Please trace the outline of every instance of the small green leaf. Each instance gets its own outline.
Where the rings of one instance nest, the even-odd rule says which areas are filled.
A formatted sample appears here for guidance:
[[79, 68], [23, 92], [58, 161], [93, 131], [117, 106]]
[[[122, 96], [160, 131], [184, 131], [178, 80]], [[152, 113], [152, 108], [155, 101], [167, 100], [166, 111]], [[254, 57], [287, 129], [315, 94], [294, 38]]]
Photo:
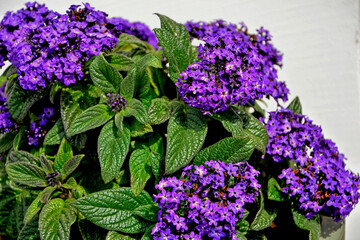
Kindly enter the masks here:
[[138, 148], [133, 151], [130, 157], [129, 164], [131, 176], [131, 189], [135, 196], [137, 196], [143, 191], [147, 181], [149, 180], [152, 174], [151, 165], [151, 152], [149, 148], [145, 147], [141, 148]]
[[54, 163], [54, 170], [58, 172], [60, 172], [65, 163], [66, 162], [71, 158], [73, 157], [72, 147], [71, 146], [67, 141], [64, 137], [59, 147]]
[[253, 230], [257, 231], [262, 230], [270, 226], [277, 215], [277, 209], [270, 209], [265, 206], [264, 202], [264, 198], [262, 193], [260, 190], [260, 206], [259, 210], [256, 215], [250, 227], [251, 230]]
[[34, 217], [40, 210], [43, 206], [44, 205], [40, 200], [40, 198], [41, 194], [38, 194], [38, 196], [36, 198], [31, 204], [28, 208], [24, 217], [24, 224], [27, 225]]
[[295, 112], [293, 113], [302, 114], [302, 105], [301, 105], [299, 97], [298, 96], [294, 98], [291, 102], [286, 108], [293, 111]]
[[129, 150], [130, 140], [130, 131], [128, 125], [126, 124], [123, 125], [123, 131], [119, 131], [119, 129], [115, 126], [113, 121], [110, 121], [103, 127], [99, 135], [98, 142], [98, 153], [101, 169], [101, 176], [105, 183], [108, 183], [118, 175]]
[[26, 127], [24, 126], [20, 128], [18, 132], [13, 141], [13, 146], [12, 151], [18, 151], [19, 148], [24, 141], [23, 136], [24, 136]]
[[15, 151], [11, 152], [7, 160], [7, 163], [24, 162], [35, 164], [37, 164], [39, 161], [36, 157], [29, 153], [25, 151], [19, 150], [20, 151]]
[[71, 189], [75, 190], [77, 188], [77, 184], [76, 180], [72, 177], [71, 177], [66, 181], [67, 182], [63, 184], [60, 186], [67, 189]]
[[198, 165], [202, 165], [206, 161], [210, 159], [219, 160], [225, 162], [230, 162], [234, 163], [246, 161], [249, 159], [253, 152], [254, 148], [254, 144], [252, 138], [248, 137], [230, 137], [223, 139], [216, 143], [200, 151], [194, 159], [193, 164]]
[[73, 157], [66, 161], [61, 169], [62, 177], [63, 180], [70, 176], [73, 171], [78, 167], [81, 161], [84, 156], [85, 155], [81, 154]]
[[145, 124], [147, 121], [147, 113], [145, 108], [142, 102], [134, 98], [129, 100], [127, 106], [124, 110], [124, 114], [126, 118], [127, 117], [134, 116], [140, 123]]
[[96, 86], [101, 89], [104, 93], [119, 93], [120, 87], [120, 85], [123, 79], [120, 73], [108, 63], [104, 57], [103, 53], [100, 54], [96, 56], [96, 57], [90, 66], [90, 74], [91, 78], [95, 85]]
[[148, 133], [153, 132], [153, 128], [152, 127], [149, 123], [143, 124], [141, 124], [138, 120], [134, 119], [131, 122], [130, 131], [131, 129], [131, 137], [137, 137], [142, 136]]
[[154, 228], [155, 224], [151, 225], [146, 229], [146, 230], [144, 234], [141, 239], [142, 240], [153, 240], [153, 237], [151, 233], [152, 233], [152, 229]]
[[147, 220], [152, 222], [156, 222], [157, 220], [157, 219], [159, 208], [157, 204], [147, 204], [149, 205], [144, 205], [137, 207], [134, 211], [134, 213], [143, 218]]
[[171, 109], [169, 103], [170, 103], [168, 99], [164, 98], [156, 98], [151, 101], [151, 104], [148, 110], [148, 113], [149, 123], [153, 125], [157, 125], [165, 122], [170, 119], [171, 113]]
[[47, 160], [44, 153], [42, 153], [40, 157], [40, 163], [42, 168], [45, 172], [45, 173], [49, 174], [48, 173], [54, 172], [52, 165], [49, 160]]
[[204, 142], [207, 131], [207, 124], [205, 119], [202, 115], [197, 109], [190, 107], [186, 105], [185, 108], [179, 107], [176, 110], [173, 116], [170, 118], [167, 130], [168, 134], [167, 139], [167, 144], [165, 162], [165, 170], [166, 174], [172, 173], [178, 170], [187, 165], [198, 152], [201, 148]]
[[0, 135], [0, 153], [4, 152], [10, 149], [13, 145], [13, 141], [16, 136], [16, 132], [14, 132], [8, 131], [8, 132], [1, 134]]
[[111, 230], [120, 231], [126, 233], [139, 233], [144, 232], [149, 223], [133, 213], [133, 210], [143, 205], [153, 204], [153, 201], [151, 197], [147, 192], [143, 191], [139, 196], [135, 197], [130, 188], [120, 188], [116, 189], [106, 190], [90, 194], [78, 200], [72, 204], [75, 207], [88, 219], [97, 225], [106, 229]]
[[123, 123], [124, 117], [125, 113], [124, 115], [124, 110], [121, 111], [117, 113], [116, 114], [114, 120], [114, 122], [117, 128], [121, 131], [123, 131]]
[[141, 40], [133, 35], [128, 34], [124, 33], [122, 33], [119, 38], [117, 45], [115, 49], [115, 51], [121, 47], [125, 45], [134, 44], [142, 48], [146, 49], [147, 47], [147, 46], [144, 41]]
[[129, 71], [131, 67], [134, 64], [134, 60], [127, 56], [123, 54], [115, 53], [117, 54], [110, 54], [105, 56], [105, 58], [110, 65], [118, 71]]
[[39, 226], [40, 234], [42, 240], [66, 240], [70, 238], [70, 227], [72, 223], [74, 216], [74, 211], [67, 206], [64, 200], [59, 198], [53, 199], [44, 206], [40, 214], [39, 222]]
[[282, 189], [279, 184], [274, 178], [270, 178], [268, 182], [268, 189], [267, 194], [268, 192], [268, 198], [269, 200], [278, 201], [283, 201], [287, 200], [287, 199], [282, 192]]
[[161, 156], [160, 154], [155, 152], [151, 152], [151, 158], [150, 156], [152, 171], [156, 179], [156, 182], [159, 182], [163, 176], [165, 172], [165, 159], [162, 154]]
[[320, 238], [321, 232], [321, 227], [320, 222], [318, 217], [315, 218], [310, 220], [308, 219], [302, 214], [298, 212], [292, 208], [292, 212], [294, 221], [297, 226], [302, 229], [310, 231], [309, 232], [309, 240], [317, 240]]
[[135, 239], [127, 235], [123, 235], [114, 231], [109, 231], [107, 235], [105, 240], [135, 240]]
[[10, 163], [6, 164], [6, 170], [10, 179], [21, 184], [23, 184], [34, 187], [43, 186], [47, 186], [47, 184], [45, 178], [46, 174], [42, 169], [37, 166], [30, 163], [24, 162], [13, 162], [15, 163]]
[[101, 126], [107, 122], [114, 116], [114, 112], [112, 112], [110, 107], [108, 105], [102, 104], [98, 104], [87, 109], [80, 114], [80, 115], [76, 117], [70, 126], [69, 131], [68, 129], [69, 134], [68, 135], [69, 137]]
[[60, 144], [62, 139], [66, 136], [61, 118], [55, 123], [55, 124], [48, 132], [45, 136], [44, 141], [44, 145], [56, 145]]
[[50, 186], [48, 187], [46, 187], [40, 194], [40, 202], [43, 203], [47, 203], [49, 200], [51, 196], [56, 189], [56, 187]]
[[165, 148], [164, 150], [164, 145], [163, 140], [160, 134], [159, 133], [155, 133], [149, 137], [148, 145], [149, 145], [151, 151], [160, 154], [162, 156], [164, 154]]

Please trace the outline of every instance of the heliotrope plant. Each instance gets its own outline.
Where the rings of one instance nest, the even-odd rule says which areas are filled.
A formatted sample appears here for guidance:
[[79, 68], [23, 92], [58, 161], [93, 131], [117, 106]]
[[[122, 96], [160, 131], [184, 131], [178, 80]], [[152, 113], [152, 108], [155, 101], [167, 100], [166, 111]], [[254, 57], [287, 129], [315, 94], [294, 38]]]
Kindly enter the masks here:
[[[343, 221], [359, 201], [360, 177], [346, 168], [344, 156], [332, 141], [324, 137], [321, 128], [302, 114], [299, 99], [295, 98], [285, 109], [289, 91], [286, 84], [278, 79], [277, 73], [282, 65], [282, 54], [273, 46], [269, 32], [262, 27], [252, 35], [244, 24], [236, 25], [220, 20], [212, 22], [187, 22], [184, 26], [158, 13], [162, 27], [151, 31], [146, 25], [119, 18], [109, 18], [106, 13], [96, 10], [88, 4], [70, 6], [66, 13], [59, 13], [35, 2], [16, 12], [8, 12], [0, 23], [0, 66], [9, 61], [10, 65], [1, 75], [0, 104], [0, 238], [19, 239], [160, 239], [278, 239], [276, 232], [295, 234], [317, 240], [320, 234], [319, 215], [331, 216], [335, 221]], [[261, 104], [264, 97], [275, 99], [278, 105], [275, 111], [266, 113]], [[194, 39], [199, 39], [200, 45], [193, 45]]]

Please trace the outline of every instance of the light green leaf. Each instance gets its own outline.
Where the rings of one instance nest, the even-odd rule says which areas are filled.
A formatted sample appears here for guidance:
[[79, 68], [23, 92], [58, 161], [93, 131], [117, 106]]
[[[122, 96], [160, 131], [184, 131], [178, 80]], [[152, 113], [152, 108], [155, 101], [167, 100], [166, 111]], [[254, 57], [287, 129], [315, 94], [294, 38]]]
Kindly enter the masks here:
[[151, 101], [151, 104], [148, 110], [148, 115], [149, 123], [153, 125], [157, 125], [165, 122], [170, 118], [171, 114], [171, 108], [169, 104], [170, 103], [168, 99], [164, 98], [156, 98]]
[[292, 208], [292, 212], [294, 221], [297, 226], [302, 229], [310, 231], [309, 232], [309, 240], [317, 240], [320, 238], [321, 232], [321, 227], [320, 222], [318, 217], [315, 218], [310, 220], [308, 219], [302, 214], [298, 212]]
[[105, 57], [108, 63], [118, 71], [129, 71], [131, 67], [134, 63], [134, 60], [127, 56], [123, 54], [115, 53], [117, 54], [110, 54], [106, 56]]
[[7, 163], [24, 162], [35, 164], [36, 164], [39, 162], [38, 158], [37, 158], [31, 154], [25, 151], [19, 150], [20, 151], [15, 151], [11, 152], [7, 160]]
[[145, 147], [141, 148], [138, 148], [133, 151], [130, 157], [129, 163], [131, 178], [131, 189], [135, 196], [137, 196], [143, 191], [147, 181], [149, 180], [152, 174], [151, 165], [151, 152], [149, 148]]
[[180, 169], [188, 164], [198, 152], [201, 148], [204, 142], [207, 131], [207, 124], [205, 119], [202, 115], [197, 109], [190, 107], [186, 105], [185, 108], [181, 107], [181, 106], [176, 109], [174, 115], [170, 118], [167, 130], [167, 144], [165, 162], [165, 173], [168, 174], [172, 173]]
[[127, 235], [123, 235], [114, 231], [109, 231], [106, 237], [106, 240], [135, 240], [135, 239]]
[[131, 122], [130, 131], [131, 129], [131, 137], [137, 137], [142, 136], [148, 133], [153, 132], [153, 128], [152, 127], [149, 123], [143, 124], [141, 124], [138, 120], [134, 119]]
[[56, 145], [60, 144], [62, 139], [66, 136], [61, 118], [55, 123], [55, 124], [48, 132], [45, 136], [44, 141], [44, 145]]
[[59, 147], [54, 163], [54, 170], [58, 172], [61, 172], [61, 170], [65, 163], [67, 161], [71, 158], [73, 157], [72, 147], [71, 146], [64, 137]]
[[268, 198], [269, 200], [278, 201], [283, 201], [287, 200], [287, 199], [282, 192], [282, 189], [279, 184], [274, 178], [270, 178], [268, 182], [268, 189], [267, 194], [268, 192]]
[[152, 222], [156, 222], [157, 221], [158, 213], [159, 209], [158, 204], [153, 203], [153, 204], [144, 205], [137, 207], [134, 211], [134, 213], [143, 218], [147, 220]]
[[44, 153], [42, 153], [40, 157], [40, 163], [42, 168], [45, 172], [47, 174], [53, 172], [54, 172], [51, 162], [48, 160], [46, 158]]
[[75, 190], [77, 188], [77, 184], [75, 179], [72, 177], [70, 177], [65, 183], [60, 186], [67, 189], [71, 189]]
[[123, 124], [123, 131], [119, 131], [119, 129], [115, 126], [113, 121], [110, 121], [103, 127], [100, 133], [98, 140], [98, 153], [101, 169], [101, 176], [105, 183], [108, 183], [118, 175], [129, 150], [130, 140], [130, 132], [129, 128], [127, 124]]
[[34, 217], [40, 210], [43, 206], [45, 204], [41, 203], [40, 198], [41, 194], [38, 194], [38, 196], [36, 198], [31, 204], [28, 208], [24, 217], [24, 224], [27, 225]]
[[6, 164], [6, 170], [8, 174], [9, 178], [18, 183], [23, 184], [34, 187], [44, 186], [48, 186], [47, 185], [45, 178], [46, 174], [42, 169], [37, 166], [30, 163], [24, 162], [13, 162], [15, 163], [10, 163]]
[[147, 122], [147, 118], [148, 119], [146, 110], [142, 102], [134, 98], [129, 100], [127, 106], [124, 110], [124, 116], [127, 117], [134, 116], [140, 123], [144, 124]]
[[47, 203], [49, 200], [51, 196], [56, 189], [56, 187], [50, 186], [48, 187], [46, 187], [40, 194], [40, 202], [43, 203]]

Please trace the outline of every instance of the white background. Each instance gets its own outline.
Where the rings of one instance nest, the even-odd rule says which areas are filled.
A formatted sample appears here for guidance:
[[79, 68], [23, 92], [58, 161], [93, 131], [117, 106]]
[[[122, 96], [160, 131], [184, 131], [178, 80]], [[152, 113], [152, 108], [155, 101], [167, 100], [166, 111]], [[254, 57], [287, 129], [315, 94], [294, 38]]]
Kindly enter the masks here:
[[[291, 92], [290, 99], [298, 95], [303, 105], [303, 113], [309, 116], [317, 124], [322, 126], [326, 137], [333, 139], [348, 159], [347, 166], [355, 172], [360, 173], [360, 39], [359, 35], [360, 27], [360, 4], [358, 0], [304, 0], [300, 1], [278, 0], [183, 0], [157, 0], [153, 1], [141, 0], [88, 0], [97, 9], [107, 12], [111, 17], [118, 16], [125, 18], [131, 21], [141, 21], [147, 24], [152, 28], [159, 27], [159, 21], [153, 13], [157, 12], [168, 16], [179, 22], [184, 22], [188, 20], [201, 20], [208, 21], [218, 19], [223, 19], [234, 23], [245, 22], [251, 31], [263, 26], [272, 33], [274, 45], [284, 54], [283, 67], [279, 74], [279, 79], [285, 81]], [[346, 240], [360, 240], [360, 206], [358, 206], [347, 219], [346, 226]], [[50, 0], [44, 1], [50, 9], [63, 13], [72, 4], [82, 4], [77, 0]], [[0, 0], [0, 18], [4, 16], [5, 12], [9, 10], [13, 11], [23, 7], [26, 0]]]

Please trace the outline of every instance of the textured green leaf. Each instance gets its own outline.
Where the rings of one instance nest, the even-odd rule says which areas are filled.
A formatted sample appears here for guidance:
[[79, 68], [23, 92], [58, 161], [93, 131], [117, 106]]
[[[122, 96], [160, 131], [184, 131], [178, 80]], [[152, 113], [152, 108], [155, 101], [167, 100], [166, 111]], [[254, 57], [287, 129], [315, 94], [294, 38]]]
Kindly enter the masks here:
[[156, 98], [151, 101], [151, 104], [148, 110], [148, 115], [149, 123], [153, 125], [157, 125], [165, 122], [170, 118], [171, 114], [171, 109], [169, 103], [170, 103], [168, 99], [164, 98]]
[[143, 218], [149, 221], [156, 222], [157, 220], [158, 213], [159, 209], [158, 205], [153, 203], [153, 204], [144, 205], [137, 207], [134, 211], [134, 213]]
[[66, 162], [71, 158], [73, 157], [72, 147], [71, 146], [64, 137], [59, 147], [54, 163], [54, 170], [58, 172], [61, 172], [61, 170], [65, 163]]
[[63, 175], [62, 178], [65, 179], [70, 176], [73, 171], [78, 167], [81, 161], [84, 156], [85, 155], [81, 154], [73, 157], [66, 161], [60, 171], [62, 174]]
[[164, 155], [164, 151], [165, 152], [163, 140], [160, 134], [158, 133], [154, 133], [153, 135], [149, 137], [148, 145], [149, 145], [151, 151], [157, 153], [161, 155], [161, 156]]
[[50, 186], [48, 187], [46, 187], [40, 194], [40, 202], [43, 203], [47, 203], [49, 200], [51, 196], [54, 192], [56, 189], [56, 187]]
[[294, 98], [291, 102], [286, 108], [293, 111], [298, 114], [302, 114], [302, 105], [301, 105], [299, 97], [298, 96]]
[[140, 47], [145, 49], [147, 48], [147, 44], [143, 41], [133, 35], [128, 34], [124, 33], [122, 33], [119, 38], [116, 48], [117, 49], [125, 45], [134, 44]]
[[109, 64], [117, 70], [120, 71], [129, 71], [131, 67], [134, 63], [134, 60], [127, 56], [123, 54], [115, 53], [117, 54], [110, 54], [106, 56], [105, 57], [105, 58]]
[[137, 233], [144, 232], [149, 223], [134, 213], [133, 210], [140, 206], [145, 205], [152, 204], [153, 200], [149, 194], [143, 191], [139, 196], [135, 197], [130, 188], [118, 188], [116, 189], [106, 190], [90, 194], [78, 200], [72, 204], [75, 207], [88, 219], [97, 225], [106, 229], [111, 230], [120, 231], [126, 233]]
[[39, 162], [38, 158], [37, 158], [31, 154], [25, 151], [19, 150], [20, 151], [15, 151], [11, 152], [7, 160], [7, 163], [24, 162], [31, 163], [35, 164]]
[[130, 128], [131, 132], [131, 137], [137, 137], [142, 136], [148, 133], [153, 132], [153, 128], [152, 127], [149, 123], [143, 124], [141, 124], [138, 120], [134, 119], [131, 122]]
[[109, 231], [106, 237], [106, 240], [135, 240], [135, 239], [127, 235], [124, 235], [114, 231]]
[[103, 53], [100, 54], [96, 56], [96, 57], [90, 66], [90, 74], [91, 78], [95, 85], [96, 86], [101, 89], [104, 93], [119, 93], [120, 87], [120, 85], [123, 79], [120, 73], [108, 63], [104, 57]]
[[315, 218], [310, 220], [308, 219], [302, 214], [298, 212], [292, 208], [292, 212], [294, 221], [297, 226], [302, 229], [310, 231], [309, 232], [309, 240], [317, 240], [320, 238], [321, 232], [321, 227], [320, 222], [318, 217]]
[[145, 147], [141, 148], [138, 148], [133, 151], [130, 157], [129, 163], [131, 178], [131, 189], [135, 196], [137, 196], [143, 191], [147, 181], [149, 180], [152, 174], [151, 165], [151, 152], [149, 148]]
[[150, 225], [146, 230], [143, 236], [142, 236], [141, 240], [153, 240], [153, 237], [151, 233], [152, 233], [152, 229], [153, 229], [155, 225]]
[[43, 203], [41, 203], [40, 198], [41, 194], [38, 194], [38, 196], [36, 198], [31, 204], [28, 208], [24, 217], [24, 224], [26, 225], [35, 217], [42, 207], [43, 205]]
[[98, 140], [98, 153], [101, 169], [101, 176], [105, 183], [108, 183], [118, 175], [129, 150], [130, 140], [130, 131], [128, 125], [126, 124], [123, 125], [123, 131], [119, 131], [119, 129], [115, 126], [113, 121], [110, 121], [103, 127], [100, 133]]
[[246, 161], [249, 159], [252, 154], [254, 149], [254, 145], [253, 141], [250, 137], [246, 136], [247, 137], [230, 137], [223, 139], [216, 143], [200, 151], [194, 159], [193, 164], [197, 165], [201, 165], [205, 163], [205, 161], [212, 160], [219, 160], [225, 162], [230, 162], [234, 163]]
[[277, 215], [277, 209], [271, 209], [267, 208], [264, 204], [264, 198], [262, 193], [260, 190], [260, 206], [259, 210], [256, 215], [250, 227], [251, 230], [253, 230], [257, 231], [262, 230], [270, 226]]
[[124, 114], [126, 118], [127, 117], [134, 116], [140, 123], [144, 124], [147, 122], [147, 118], [148, 119], [146, 110], [142, 102], [134, 98], [129, 100], [127, 106], [124, 110]]
[[165, 170], [166, 174], [172, 173], [180, 169], [188, 164], [198, 152], [201, 148], [204, 142], [207, 131], [207, 124], [205, 119], [202, 115], [197, 109], [187, 106], [185, 108], [179, 107], [176, 110], [173, 116], [170, 118], [167, 130], [168, 134], [167, 139], [167, 144], [165, 162]]
[[61, 118], [55, 123], [55, 124], [48, 132], [45, 136], [44, 141], [44, 145], [56, 145], [60, 144], [62, 139], [66, 136]]
[[114, 115], [114, 113], [108, 105], [102, 104], [98, 104], [87, 109], [75, 118], [70, 127], [68, 131], [68, 135], [69, 137], [101, 126], [110, 120]]
[[117, 113], [116, 114], [114, 120], [114, 122], [117, 128], [121, 131], [123, 130], [123, 122], [125, 114], [124, 115], [124, 110], [121, 111]]
[[41, 186], [47, 186], [45, 178], [46, 174], [42, 169], [37, 166], [30, 163], [24, 162], [13, 162], [15, 163], [10, 163], [6, 164], [6, 170], [8, 174], [9, 178], [18, 183], [23, 184], [34, 187]]
[[26, 127], [27, 126], [22, 126], [18, 131], [18, 132], [15, 137], [12, 143], [13, 143], [12, 150], [10, 151], [18, 151], [18, 150], [21, 145], [25, 140], [23, 137], [25, 133]]
[[23, 227], [17, 239], [20, 240], [40, 240], [40, 235], [38, 227], [39, 216], [37, 213], [34, 218], [28, 223]]
[[270, 178], [268, 182], [268, 192], [267, 190], [268, 195], [268, 199], [270, 200], [279, 201], [283, 201], [287, 200], [287, 199], [282, 192], [282, 189], [278, 182], [273, 178]]
[[53, 172], [54, 172], [51, 162], [48, 160], [46, 158], [44, 153], [42, 153], [40, 157], [40, 163], [42, 168], [45, 172], [47, 174]]
[[7, 96], [7, 102], [10, 114], [16, 121], [20, 121], [27, 115], [28, 111], [33, 105], [33, 104], [39, 100], [43, 97], [47, 90], [46, 88], [36, 91], [28, 90], [24, 90], [17, 81], [11, 88]]
[[76, 180], [72, 177], [70, 177], [65, 183], [60, 186], [67, 189], [74, 189], [74, 191], [77, 187], [77, 183]]
[[39, 222], [39, 226], [40, 234], [42, 240], [66, 240], [70, 238], [70, 227], [72, 223], [74, 216], [74, 211], [68, 206], [66, 204], [64, 200], [59, 198], [53, 199], [44, 206], [40, 214]]
[[6, 68], [3, 72], [0, 77], [0, 86], [3, 86], [7, 81], [9, 76], [17, 73], [17, 71], [16, 67], [12, 64]]
[[159, 182], [162, 178], [165, 173], [165, 159], [162, 154], [161, 156], [160, 154], [155, 152], [151, 152], [151, 158], [150, 156], [151, 164], [152, 171], [155, 177], [157, 182]]
[[0, 135], [0, 153], [4, 152], [10, 149], [13, 145], [13, 141], [16, 135], [16, 132], [12, 132], [11, 131], [1, 134]]

